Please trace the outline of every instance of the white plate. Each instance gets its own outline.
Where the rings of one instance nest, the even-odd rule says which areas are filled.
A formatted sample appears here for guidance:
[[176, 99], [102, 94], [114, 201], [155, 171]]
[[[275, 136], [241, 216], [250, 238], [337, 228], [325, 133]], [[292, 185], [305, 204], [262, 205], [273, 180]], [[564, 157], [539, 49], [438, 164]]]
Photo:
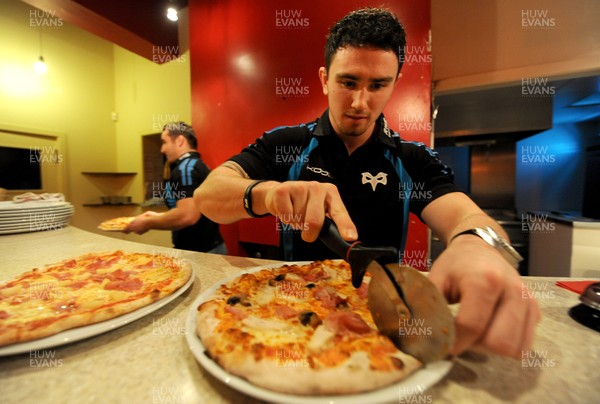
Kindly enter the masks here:
[[61, 225], [66, 224], [71, 220], [71, 215], [53, 220], [35, 220], [30, 222], [14, 223], [0, 223], [0, 230], [25, 229], [30, 229], [30, 231], [44, 230], [44, 229], [53, 227], [56, 225]]
[[67, 330], [51, 336], [32, 341], [14, 344], [0, 348], [0, 357], [28, 352], [36, 350], [41, 350], [64, 345], [104, 333], [123, 326], [146, 316], [168, 304], [187, 290], [192, 284], [195, 278], [194, 269], [192, 269], [190, 279], [180, 288], [172, 294], [158, 301], [134, 311], [114, 318], [97, 323]]
[[0, 211], [0, 218], [5, 218], [22, 217], [30, 215], [41, 215], [57, 213], [73, 212], [75, 208], [71, 207], [50, 208], [34, 209], [23, 209], [11, 211]]
[[31, 223], [48, 223], [60, 221], [67, 218], [71, 217], [73, 215], [70, 213], [59, 214], [42, 216], [36, 216], [32, 217], [30, 216], [18, 219], [17, 218], [9, 220], [0, 219], [0, 227], [5, 227], [15, 225], [19, 225]]
[[71, 216], [73, 215], [74, 211], [66, 211], [62, 212], [47, 212], [40, 214], [35, 213], [6, 217], [0, 217], [0, 223], [4, 223], [16, 221], [21, 221], [21, 222], [25, 221], [36, 220], [51, 220], [62, 217]]
[[35, 232], [42, 231], [51, 230], [65, 226], [69, 221], [59, 221], [57, 222], [40, 223], [35, 225], [12, 226], [6, 227], [0, 227], [0, 232], [9, 232], [13, 231], [26, 232]]
[[15, 211], [30, 210], [35, 210], [42, 209], [63, 207], [68, 206], [72, 206], [72, 204], [68, 202], [57, 202], [35, 201], [25, 202], [21, 203], [17, 203], [10, 201], [2, 201], [0, 204], [0, 211], [5, 212]]
[[211, 374], [225, 384], [234, 389], [253, 397], [270, 402], [304, 404], [320, 404], [324, 403], [331, 404], [356, 404], [390, 402], [397, 402], [407, 397], [422, 393], [427, 389], [435, 384], [449, 372], [452, 366], [452, 361], [439, 361], [429, 364], [418, 370], [402, 381], [383, 388], [368, 392], [349, 395], [304, 396], [280, 393], [257, 386], [240, 377], [230, 374], [208, 356], [201, 340], [196, 334], [196, 322], [197, 308], [200, 304], [209, 299], [221, 285], [240, 276], [241, 274], [254, 272], [264, 269], [275, 268], [288, 264], [303, 264], [304, 262], [268, 265], [249, 269], [227, 278], [212, 286], [195, 299], [191, 307], [186, 320], [186, 338], [189, 347], [198, 362]]
[[31, 211], [25, 211], [12, 214], [8, 215], [4, 214], [0, 214], [0, 221], [19, 220], [26, 220], [30, 218], [49, 218], [54, 217], [60, 215], [71, 215], [76, 211], [72, 208], [67, 209], [55, 210]]
[[51, 225], [44, 226], [40, 226], [36, 229], [32, 229], [28, 227], [21, 228], [15, 229], [0, 229], [0, 235], [17, 234], [22, 233], [26, 233], [44, 231], [56, 230], [67, 226], [68, 222], [63, 223], [59, 223]]
[[21, 211], [9, 214], [4, 213], [0, 213], [0, 220], [3, 220], [15, 218], [26, 218], [30, 216], [46, 216], [62, 214], [68, 214], [74, 212], [74, 208], [65, 208], [63, 209], [42, 210], [30, 211]]

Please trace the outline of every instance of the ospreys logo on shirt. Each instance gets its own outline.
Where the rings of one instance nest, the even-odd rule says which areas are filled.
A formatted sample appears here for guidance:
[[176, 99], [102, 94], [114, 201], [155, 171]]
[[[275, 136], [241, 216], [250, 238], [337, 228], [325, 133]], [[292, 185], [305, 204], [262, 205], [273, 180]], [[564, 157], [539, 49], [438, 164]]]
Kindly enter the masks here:
[[387, 185], [387, 177], [388, 173], [380, 172], [374, 176], [371, 173], [367, 172], [363, 172], [362, 175], [362, 183], [363, 185], [368, 184], [370, 184], [373, 190], [374, 191], [375, 191], [378, 184]]

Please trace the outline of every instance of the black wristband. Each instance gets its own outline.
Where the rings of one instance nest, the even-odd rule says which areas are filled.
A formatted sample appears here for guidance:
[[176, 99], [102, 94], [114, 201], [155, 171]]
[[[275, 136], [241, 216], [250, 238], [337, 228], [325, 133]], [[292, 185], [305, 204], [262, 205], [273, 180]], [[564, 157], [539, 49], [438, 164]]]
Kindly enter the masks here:
[[269, 215], [269, 213], [259, 215], [255, 214], [252, 208], [252, 201], [251, 192], [254, 187], [260, 183], [268, 181], [266, 180], [257, 180], [253, 182], [246, 188], [243, 199], [243, 204], [245, 209], [247, 213], [250, 217], [255, 218], [265, 217]]
[[449, 244], [456, 238], [462, 235], [470, 234], [473, 235], [480, 237], [475, 230], [476, 229], [470, 229], [463, 231], [453, 236], [448, 243]]

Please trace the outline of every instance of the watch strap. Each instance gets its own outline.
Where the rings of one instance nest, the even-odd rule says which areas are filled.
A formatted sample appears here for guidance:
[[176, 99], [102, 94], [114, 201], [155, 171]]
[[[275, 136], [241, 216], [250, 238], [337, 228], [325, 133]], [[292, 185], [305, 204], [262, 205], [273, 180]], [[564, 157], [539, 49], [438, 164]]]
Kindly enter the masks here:
[[451, 238], [450, 242], [459, 236], [469, 234], [476, 235], [500, 252], [500, 253], [513, 267], [518, 268], [519, 263], [523, 261], [523, 257], [503, 238], [496, 233], [490, 226], [480, 228], [474, 228], [465, 230], [455, 235]]

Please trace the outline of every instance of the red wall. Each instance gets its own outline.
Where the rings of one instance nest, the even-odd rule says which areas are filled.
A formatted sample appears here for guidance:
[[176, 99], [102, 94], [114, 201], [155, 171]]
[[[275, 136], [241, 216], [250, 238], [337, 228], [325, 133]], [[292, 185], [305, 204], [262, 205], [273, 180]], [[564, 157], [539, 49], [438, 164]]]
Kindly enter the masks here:
[[[399, 16], [407, 31], [407, 46], [409, 50], [401, 81], [392, 99], [384, 112], [392, 128], [401, 132], [402, 138], [429, 143], [430, 101], [430, 56], [427, 45], [430, 22], [430, 6], [428, 0], [400, 0], [388, 2], [343, 0], [324, 2], [320, 0], [260, 0], [244, 2], [233, 0], [189, 0], [192, 101], [192, 123], [199, 138], [199, 149], [208, 166], [215, 167], [253, 141], [265, 131], [280, 125], [293, 125], [309, 121], [321, 115], [327, 104], [318, 80], [318, 68], [323, 65], [323, 48], [328, 27], [349, 11], [366, 5], [387, 7]], [[427, 229], [413, 216], [409, 234], [408, 250], [427, 251]], [[262, 241], [269, 240], [277, 244], [274, 221], [259, 221], [249, 220], [241, 222], [243, 226], [253, 226], [252, 232]], [[244, 254], [237, 245], [240, 224], [222, 227], [231, 254]], [[285, 87], [304, 93], [296, 96], [285, 96], [278, 92], [276, 80], [293, 80], [294, 85]], [[249, 233], [245, 228], [241, 234]]]

